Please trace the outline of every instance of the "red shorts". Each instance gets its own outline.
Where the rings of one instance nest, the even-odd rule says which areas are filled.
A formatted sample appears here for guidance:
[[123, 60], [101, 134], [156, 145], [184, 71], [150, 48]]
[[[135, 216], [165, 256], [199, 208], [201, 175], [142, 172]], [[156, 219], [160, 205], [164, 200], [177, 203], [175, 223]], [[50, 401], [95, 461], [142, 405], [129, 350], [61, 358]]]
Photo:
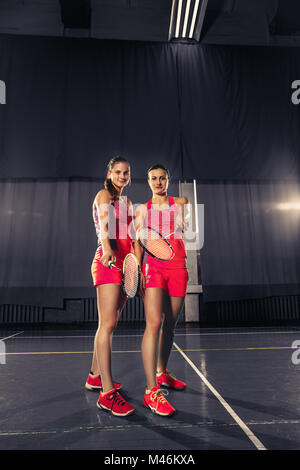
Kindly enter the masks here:
[[[122, 284], [122, 272], [118, 269], [114, 267], [109, 268], [103, 265], [100, 260], [103, 254], [103, 250], [97, 250], [94, 258], [92, 264], [91, 271], [95, 288], [97, 285], [113, 283], [114, 284]], [[123, 257], [118, 256], [116, 265], [122, 269], [123, 261], [126, 255]]]
[[163, 289], [167, 295], [177, 297], [185, 297], [186, 295], [188, 279], [188, 272], [186, 268], [178, 269], [160, 269], [158, 270], [154, 267], [148, 264], [143, 264], [142, 270], [145, 277], [147, 274], [146, 283], [146, 288], [152, 288], [154, 287]]

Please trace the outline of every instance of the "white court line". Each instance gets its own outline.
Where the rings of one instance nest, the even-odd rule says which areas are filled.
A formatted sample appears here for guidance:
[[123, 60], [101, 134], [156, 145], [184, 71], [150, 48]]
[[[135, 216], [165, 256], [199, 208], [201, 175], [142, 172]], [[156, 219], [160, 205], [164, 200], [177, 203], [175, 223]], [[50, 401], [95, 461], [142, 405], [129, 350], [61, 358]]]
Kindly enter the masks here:
[[271, 332], [265, 331], [267, 332], [232, 332], [220, 333], [222, 332], [216, 333], [196, 333], [180, 334], [176, 334], [175, 332], [175, 336], [217, 336], [238, 335], [251, 335], [272, 334], [282, 334], [280, 335], [287, 334], [297, 334], [297, 331], [293, 330], [295, 331], [277, 331]]
[[210, 383], [206, 378], [198, 369], [195, 365], [178, 346], [175, 342], [173, 344], [180, 353], [193, 369], [215, 396], [224, 407], [231, 416], [241, 428], [258, 450], [267, 450], [261, 442], [253, 433], [245, 423], [241, 419], [230, 406], [217, 391]]
[[14, 337], [23, 333], [24, 333], [24, 331], [20, 331], [22, 332], [19, 332], [4, 338], [0, 338], [1, 341], [5, 341], [6, 340]]
[[[215, 336], [238, 335], [248, 335], [271, 334], [282, 334], [280, 335], [289, 334], [297, 334], [297, 330], [293, 331], [289, 331], [259, 332], [241, 332], [213, 333], [175, 333], [176, 337], [182, 336], [186, 337], [187, 336]], [[22, 339], [64, 339], [68, 338], [72, 339], [77, 338], [94, 338], [95, 334], [92, 335], [78, 335], [56, 336], [52, 335], [38, 336], [22, 336], [21, 340]], [[127, 335], [117, 334], [112, 337], [115, 338], [138, 337], [143, 337], [143, 334], [129, 334]], [[16, 333], [19, 334], [21, 333]]]

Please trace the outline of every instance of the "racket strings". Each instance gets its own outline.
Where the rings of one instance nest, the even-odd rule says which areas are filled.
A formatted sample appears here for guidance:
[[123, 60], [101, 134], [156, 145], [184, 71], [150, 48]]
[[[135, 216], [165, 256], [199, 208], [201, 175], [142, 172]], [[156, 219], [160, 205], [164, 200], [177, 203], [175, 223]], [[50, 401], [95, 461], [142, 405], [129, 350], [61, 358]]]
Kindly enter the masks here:
[[137, 263], [133, 257], [129, 256], [126, 260], [126, 263], [124, 269], [123, 283], [125, 292], [126, 293], [128, 297], [134, 297], [136, 294], [139, 287], [139, 267]]
[[139, 239], [141, 243], [150, 254], [155, 257], [163, 260], [167, 260], [171, 258], [173, 253], [171, 248], [169, 244], [155, 231], [151, 229], [147, 228], [148, 229], [142, 229], [139, 234]]

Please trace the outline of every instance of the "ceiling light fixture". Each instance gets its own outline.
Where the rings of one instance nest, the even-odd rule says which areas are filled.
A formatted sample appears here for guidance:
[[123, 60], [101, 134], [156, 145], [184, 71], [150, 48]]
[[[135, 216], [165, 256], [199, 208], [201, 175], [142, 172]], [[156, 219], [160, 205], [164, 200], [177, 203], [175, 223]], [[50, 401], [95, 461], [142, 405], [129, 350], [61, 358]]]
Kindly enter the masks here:
[[169, 32], [169, 41], [178, 41], [199, 42], [207, 5], [209, 0], [173, 0], [171, 12]]

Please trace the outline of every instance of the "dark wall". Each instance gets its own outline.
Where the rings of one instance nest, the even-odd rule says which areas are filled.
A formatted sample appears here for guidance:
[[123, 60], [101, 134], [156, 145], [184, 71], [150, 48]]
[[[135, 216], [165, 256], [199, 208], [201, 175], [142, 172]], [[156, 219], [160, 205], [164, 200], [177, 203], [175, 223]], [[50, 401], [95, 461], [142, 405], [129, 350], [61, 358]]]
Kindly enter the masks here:
[[[90, 268], [97, 245], [97, 240], [92, 215], [92, 203], [98, 191], [103, 188], [103, 180], [74, 179], [62, 180], [52, 180], [13, 180], [0, 182], [0, 199], [1, 203], [0, 222], [0, 297], [0, 303], [62, 307], [66, 298], [78, 299], [95, 295]], [[135, 181], [124, 191], [124, 195], [131, 199], [134, 204], [143, 203], [152, 196], [146, 181]], [[178, 183], [170, 184], [170, 195], [178, 196]]]
[[200, 254], [202, 279], [205, 301], [221, 301], [235, 299], [249, 299], [273, 296], [294, 295], [300, 293], [300, 247], [299, 243], [300, 215], [299, 207], [295, 206], [287, 210], [286, 202], [295, 202], [299, 204], [300, 198], [300, 189], [299, 182], [248, 181], [201, 183], [197, 184], [198, 202], [204, 204], [204, 244]]
[[291, 102], [291, 83], [300, 77], [300, 60], [297, 48], [209, 46], [180, 44], [142, 43], [85, 39], [0, 36], [0, 79], [5, 81], [7, 89], [7, 104], [0, 107], [0, 176], [4, 178], [17, 177], [45, 178], [88, 177], [102, 178], [107, 160], [113, 155], [121, 153], [133, 162], [133, 178], [143, 178], [147, 167], [157, 160], [167, 164], [175, 178], [220, 179], [245, 179], [294, 178], [299, 175], [299, 108]]
[[131, 161], [133, 182], [127, 193], [136, 204], [150, 198], [145, 179], [146, 168], [160, 160], [168, 166], [174, 179], [170, 194], [177, 195], [177, 180], [196, 179], [198, 183], [198, 203], [205, 203], [205, 242], [201, 254], [201, 272], [206, 302], [280, 294], [299, 294], [298, 212], [278, 212], [276, 204], [299, 197], [299, 107], [291, 102], [291, 83], [300, 77], [300, 58], [297, 48], [221, 47], [180, 44], [157, 44], [79, 39], [0, 36], [0, 79], [6, 82], [6, 105], [0, 105], [0, 287], [1, 303], [17, 303], [48, 306], [62, 306], [64, 298], [81, 298], [94, 296], [89, 267], [97, 244], [91, 214], [91, 204], [104, 176], [107, 163], [112, 156], [121, 153]]

